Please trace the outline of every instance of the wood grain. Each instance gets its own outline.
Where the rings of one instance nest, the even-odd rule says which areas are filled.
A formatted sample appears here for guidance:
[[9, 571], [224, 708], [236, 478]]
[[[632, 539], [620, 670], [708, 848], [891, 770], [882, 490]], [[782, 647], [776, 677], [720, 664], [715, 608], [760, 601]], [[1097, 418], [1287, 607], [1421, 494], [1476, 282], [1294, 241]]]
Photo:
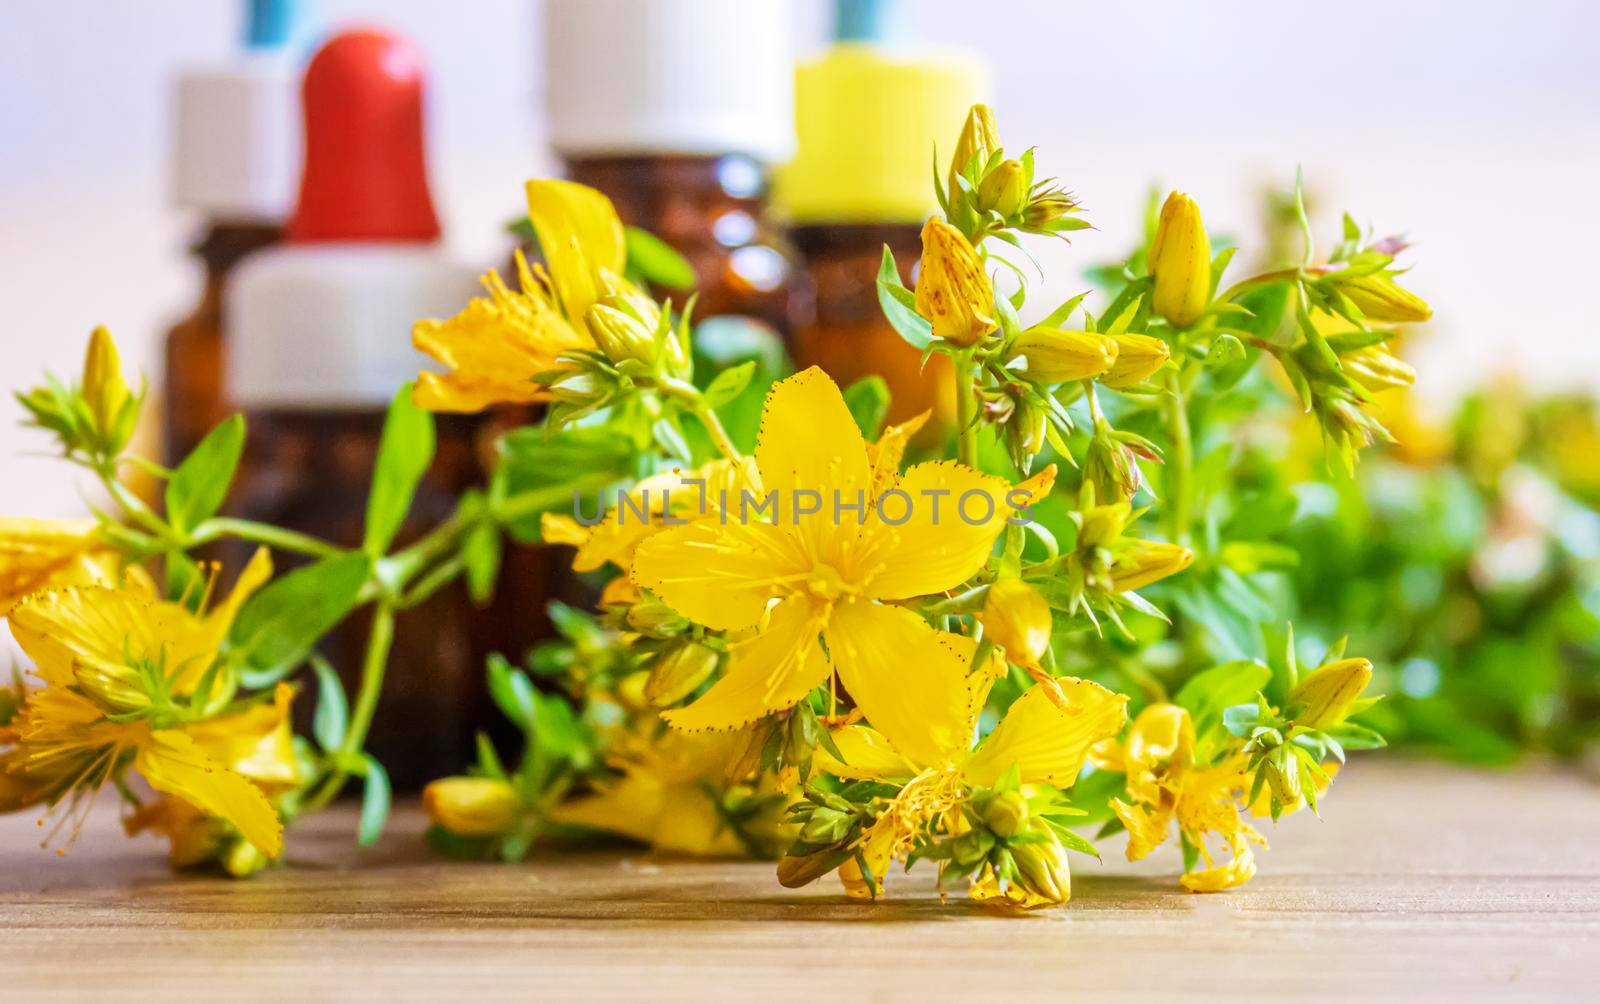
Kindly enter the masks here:
[[309, 822], [291, 837], [289, 865], [245, 882], [170, 874], [154, 839], [124, 839], [107, 804], [64, 860], [39, 848], [32, 818], [0, 819], [0, 994], [30, 999], [109, 992], [128, 997], [210, 999], [539, 999], [949, 1000], [970, 997], [1043, 998], [1414, 999], [1594, 997], [1600, 961], [1600, 789], [1582, 779], [1543, 769], [1490, 775], [1430, 764], [1367, 761], [1342, 774], [1320, 821], [1303, 813], [1280, 824], [1256, 882], [1236, 893], [1197, 897], [1175, 886], [1176, 850], [1130, 866], [1113, 840], [1104, 864], [1078, 857], [1070, 908], [1018, 917], [997, 915], [953, 896], [941, 905], [929, 876], [893, 876], [890, 902], [865, 906], [846, 902], [831, 878], [799, 892], [777, 887], [770, 864], [657, 860], [625, 851], [545, 857], [517, 867], [439, 862], [421, 848], [416, 810], [402, 811], [380, 847], [363, 853], [350, 845], [354, 814], [342, 809]]

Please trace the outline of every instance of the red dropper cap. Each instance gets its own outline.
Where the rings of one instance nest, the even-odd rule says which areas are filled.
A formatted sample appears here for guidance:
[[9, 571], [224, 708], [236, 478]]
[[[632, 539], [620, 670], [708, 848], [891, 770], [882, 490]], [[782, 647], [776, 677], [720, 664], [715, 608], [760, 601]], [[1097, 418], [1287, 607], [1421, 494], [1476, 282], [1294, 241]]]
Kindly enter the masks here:
[[422, 108], [424, 69], [419, 51], [406, 40], [374, 29], [343, 32], [325, 43], [310, 62], [304, 78], [305, 160], [297, 208], [287, 226], [287, 238], [294, 241], [434, 241], [441, 235], [427, 183]]

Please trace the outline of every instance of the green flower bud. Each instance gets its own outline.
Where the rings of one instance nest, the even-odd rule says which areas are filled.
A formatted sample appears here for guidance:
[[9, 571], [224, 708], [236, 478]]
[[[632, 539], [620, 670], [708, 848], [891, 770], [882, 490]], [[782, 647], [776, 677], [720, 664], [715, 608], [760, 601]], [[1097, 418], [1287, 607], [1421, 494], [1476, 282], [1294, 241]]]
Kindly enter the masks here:
[[1030, 892], [1050, 902], [1066, 903], [1071, 895], [1070, 869], [1066, 851], [1055, 839], [1044, 842], [1020, 844], [1011, 848], [1021, 884]]
[[628, 609], [625, 619], [629, 628], [654, 638], [669, 638], [683, 632], [688, 626], [688, 620], [659, 600], [649, 599], [635, 604]]
[[1006, 158], [984, 177], [978, 189], [977, 207], [983, 212], [996, 212], [1002, 219], [1012, 219], [1027, 206], [1030, 183], [1026, 169], [1020, 160]]
[[1019, 791], [1005, 791], [994, 796], [985, 808], [982, 817], [985, 825], [999, 837], [1006, 838], [1013, 836], [1022, 830], [1029, 818], [1028, 802]]
[[644, 697], [652, 706], [661, 707], [673, 704], [687, 696], [709, 677], [718, 664], [719, 656], [715, 650], [696, 642], [689, 642], [676, 648], [659, 660], [651, 670], [644, 687]]

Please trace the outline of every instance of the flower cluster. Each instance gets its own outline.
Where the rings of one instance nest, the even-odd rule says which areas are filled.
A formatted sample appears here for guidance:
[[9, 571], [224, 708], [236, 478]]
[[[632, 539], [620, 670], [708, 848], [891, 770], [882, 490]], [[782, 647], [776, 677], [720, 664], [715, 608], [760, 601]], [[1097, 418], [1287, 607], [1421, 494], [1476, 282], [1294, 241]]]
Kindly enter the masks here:
[[[458, 577], [481, 599], [492, 589], [505, 540], [572, 548], [571, 568], [594, 590], [594, 610], [551, 607], [560, 638], [486, 667], [489, 694], [526, 740], [514, 760], [482, 737], [474, 769], [426, 788], [432, 846], [453, 856], [518, 860], [541, 846], [613, 833], [673, 854], [774, 856], [786, 887], [836, 873], [849, 897], [881, 896], [896, 864], [937, 861], [940, 886], [962, 880], [975, 901], [1015, 909], [1067, 902], [1071, 853], [1099, 854], [1085, 827], [1126, 832], [1129, 858], [1151, 854], [1177, 825], [1185, 888], [1214, 892], [1251, 879], [1265, 819], [1319, 805], [1347, 751], [1383, 744], [1361, 721], [1373, 666], [1336, 645], [1305, 677], [1268, 578], [1297, 560], [1284, 535], [1294, 512], [1257, 491], [1240, 432], [1298, 404], [1346, 467], [1364, 444], [1387, 437], [1375, 396], [1415, 378], [1383, 345], [1429, 308], [1397, 283], [1398, 240], [1367, 241], [1347, 218], [1342, 241], [1319, 263], [1307, 227], [1304, 258], [1222, 285], [1234, 249], [1214, 251], [1194, 199], [1175, 192], [1153, 213], [1146, 242], [1098, 276], [1105, 306], [1093, 312], [1084, 293], [1043, 312], [1028, 302], [1023, 240], [1084, 230], [1081, 206], [1053, 181], [1036, 181], [1034, 151], [1008, 156], [991, 110], [973, 108], [935, 189], [942, 212], [925, 223], [914, 290], [887, 249], [876, 285], [887, 323], [954, 378], [955, 426], [937, 429], [927, 414], [889, 428], [882, 380], [840, 387], [822, 370], [785, 371], [780, 351], [706, 352], [694, 342], [691, 301], [656, 300], [635, 240], [602, 193], [564, 181], [528, 182], [529, 224], [543, 263], [516, 256], [516, 290], [491, 271], [482, 296], [449, 319], [417, 321], [412, 340], [441, 366], [399, 390], [388, 415], [359, 548], [219, 514], [243, 446], [243, 419], [226, 421], [173, 471], [125, 456], [142, 400], [124, 381], [109, 336], [96, 332], [80, 386], [52, 382], [20, 399], [65, 455], [98, 478], [114, 506], [83, 525], [0, 522], [0, 603], [36, 677], [6, 698], [0, 785], [6, 806], [80, 804], [108, 783], [128, 802], [127, 826], [167, 833], [175, 860], [248, 872], [281, 852], [283, 823], [322, 807], [353, 777], [363, 782], [362, 840], [375, 839], [388, 805], [384, 768], [363, 750], [397, 617]], [[464, 495], [456, 513], [404, 549], [391, 546], [433, 449], [433, 412], [475, 412], [502, 405], [542, 406], [540, 421], [501, 436], [489, 485]], [[314, 643], [353, 610], [372, 608], [361, 692], [350, 703]], [[196, 550], [224, 538], [263, 546], [222, 602]], [[291, 739], [285, 714], [303, 666], [318, 684], [315, 734]], [[126, 486], [129, 467], [166, 484], [159, 506]], [[309, 560], [273, 580], [270, 550]]]

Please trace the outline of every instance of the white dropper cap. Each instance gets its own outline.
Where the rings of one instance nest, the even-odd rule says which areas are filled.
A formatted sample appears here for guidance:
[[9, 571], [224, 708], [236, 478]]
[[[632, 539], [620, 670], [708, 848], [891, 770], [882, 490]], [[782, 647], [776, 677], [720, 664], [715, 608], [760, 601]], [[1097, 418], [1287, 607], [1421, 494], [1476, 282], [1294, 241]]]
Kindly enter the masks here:
[[175, 130], [171, 168], [171, 190], [175, 203], [213, 217], [239, 222], [280, 222], [292, 208], [299, 169], [301, 144], [296, 106], [298, 75], [292, 47], [300, 6], [297, 0], [254, 0], [246, 5], [244, 51], [227, 64], [189, 69], [178, 76], [175, 88]]
[[713, 155], [741, 152], [770, 163], [784, 160], [793, 149], [791, 7], [786, 0], [547, 0], [545, 22], [546, 97], [551, 144], [564, 156], [623, 154]]

